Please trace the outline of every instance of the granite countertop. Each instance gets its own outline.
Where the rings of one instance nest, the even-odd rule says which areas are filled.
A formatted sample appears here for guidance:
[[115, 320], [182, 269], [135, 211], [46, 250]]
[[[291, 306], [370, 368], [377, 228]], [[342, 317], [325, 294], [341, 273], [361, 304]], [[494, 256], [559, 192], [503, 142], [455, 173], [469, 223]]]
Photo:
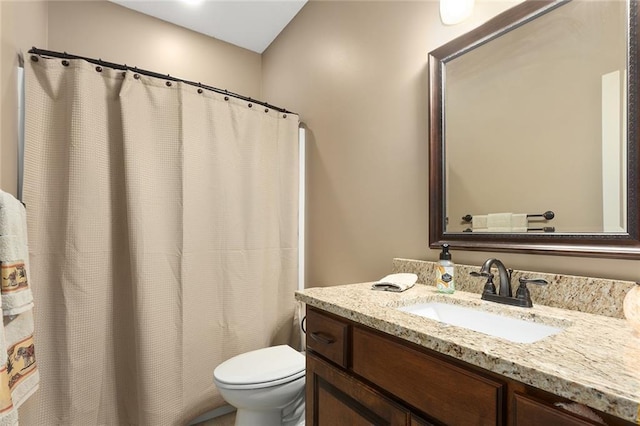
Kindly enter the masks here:
[[[372, 282], [310, 289], [296, 292], [296, 299], [310, 305], [471, 364], [627, 420], [640, 424], [640, 339], [625, 320], [535, 304], [533, 308], [520, 308], [480, 300], [480, 294], [457, 291], [451, 295], [438, 294], [433, 286], [418, 284], [405, 292], [397, 293], [370, 290]], [[397, 310], [393, 308], [430, 301], [441, 301], [468, 306], [477, 306], [486, 311], [565, 328], [562, 332], [532, 343], [516, 343]]]

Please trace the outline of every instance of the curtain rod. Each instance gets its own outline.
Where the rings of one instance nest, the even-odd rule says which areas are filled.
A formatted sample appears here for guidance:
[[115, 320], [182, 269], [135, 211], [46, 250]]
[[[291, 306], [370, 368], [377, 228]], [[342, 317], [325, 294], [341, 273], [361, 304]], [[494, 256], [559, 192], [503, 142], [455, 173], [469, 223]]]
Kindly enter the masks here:
[[207, 85], [197, 82], [185, 80], [171, 76], [168, 74], [165, 75], [135, 67], [131, 67], [125, 64], [119, 64], [92, 58], [74, 55], [63, 52], [50, 51], [32, 47], [27, 53], [41, 56], [65, 59], [80, 59], [96, 65], [124, 71], [129, 70], [147, 76], [183, 83], [229, 96], [245, 101], [261, 105], [267, 108], [275, 110], [282, 113], [294, 113], [285, 109], [273, 105], [222, 89]]

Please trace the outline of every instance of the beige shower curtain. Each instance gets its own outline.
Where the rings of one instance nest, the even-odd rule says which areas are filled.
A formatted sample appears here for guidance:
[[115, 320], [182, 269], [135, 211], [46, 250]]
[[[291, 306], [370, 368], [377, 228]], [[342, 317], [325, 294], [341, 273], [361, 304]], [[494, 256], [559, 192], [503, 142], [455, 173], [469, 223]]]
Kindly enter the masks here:
[[234, 354], [291, 340], [297, 271], [298, 115], [281, 113], [206, 90], [184, 84], [95, 66], [80, 60], [40, 59], [26, 63], [26, 139], [24, 200], [27, 206], [36, 327], [36, 352], [41, 371], [41, 391], [20, 410], [21, 425], [178, 425], [223, 403], [212, 381], [214, 367]]

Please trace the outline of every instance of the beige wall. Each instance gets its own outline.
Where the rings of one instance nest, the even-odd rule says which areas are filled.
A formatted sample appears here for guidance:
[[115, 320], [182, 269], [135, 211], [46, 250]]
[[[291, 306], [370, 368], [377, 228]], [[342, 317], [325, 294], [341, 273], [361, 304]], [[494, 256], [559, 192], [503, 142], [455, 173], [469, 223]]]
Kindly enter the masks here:
[[256, 53], [165, 22], [107, 1], [53, 1], [49, 7], [49, 50], [64, 51], [82, 56], [98, 57], [111, 62], [122, 63], [157, 72], [225, 89], [251, 97], [261, 98], [261, 56]]
[[261, 55], [156, 19], [103, 0], [87, 1], [10, 1], [0, 0], [2, 47], [2, 61], [0, 72], [2, 95], [0, 114], [2, 121], [0, 175], [0, 188], [15, 195], [17, 182], [16, 157], [17, 153], [16, 98], [16, 53], [19, 49], [25, 52], [33, 46], [45, 49], [70, 52], [77, 55], [98, 58], [117, 63], [123, 63], [189, 80], [200, 82], [255, 98], [261, 99]]
[[[457, 26], [445, 27], [439, 21], [436, 1], [413, 2], [387, 1], [379, 2], [313, 1], [308, 3], [263, 55], [263, 90], [265, 98], [298, 112], [309, 128], [308, 153], [308, 202], [307, 286], [320, 286], [377, 279], [389, 272], [393, 257], [437, 260], [437, 251], [428, 249], [428, 149], [427, 53], [513, 4], [477, 1], [473, 19]], [[640, 262], [602, 259], [459, 251], [453, 250], [453, 258], [455, 262], [478, 265], [490, 256], [498, 256], [511, 268], [631, 280], [640, 280]]]
[[[0, 1], [0, 12], [2, 41], [0, 79], [2, 90], [0, 187], [15, 193], [15, 51], [35, 46], [127, 63], [198, 81], [275, 103], [300, 113], [309, 128], [308, 161], [308, 286], [327, 285], [374, 279], [389, 272], [391, 257], [437, 259], [437, 252], [428, 249], [427, 53], [514, 4], [478, 1], [473, 18], [462, 24], [445, 28], [439, 21], [436, 2], [369, 1], [311, 1], [262, 56], [208, 38], [103, 1], [71, 2]], [[507, 254], [497, 254], [512, 268], [637, 280], [640, 262], [601, 259]], [[478, 265], [491, 253], [454, 251], [454, 261]]]
[[18, 52], [25, 52], [34, 45], [47, 45], [47, 3], [43, 1], [0, 1], [0, 85], [1, 89], [0, 106], [0, 188], [16, 196], [17, 186], [17, 78]]

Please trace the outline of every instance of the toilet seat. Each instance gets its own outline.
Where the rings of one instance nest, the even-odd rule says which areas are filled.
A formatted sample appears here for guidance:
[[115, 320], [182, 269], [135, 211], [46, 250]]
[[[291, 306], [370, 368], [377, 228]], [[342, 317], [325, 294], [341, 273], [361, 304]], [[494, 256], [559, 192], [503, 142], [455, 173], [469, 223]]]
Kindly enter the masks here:
[[255, 389], [275, 386], [293, 381], [305, 376], [305, 356], [285, 344], [256, 350], [238, 355], [220, 364], [214, 371], [214, 378], [217, 385], [230, 389]]

